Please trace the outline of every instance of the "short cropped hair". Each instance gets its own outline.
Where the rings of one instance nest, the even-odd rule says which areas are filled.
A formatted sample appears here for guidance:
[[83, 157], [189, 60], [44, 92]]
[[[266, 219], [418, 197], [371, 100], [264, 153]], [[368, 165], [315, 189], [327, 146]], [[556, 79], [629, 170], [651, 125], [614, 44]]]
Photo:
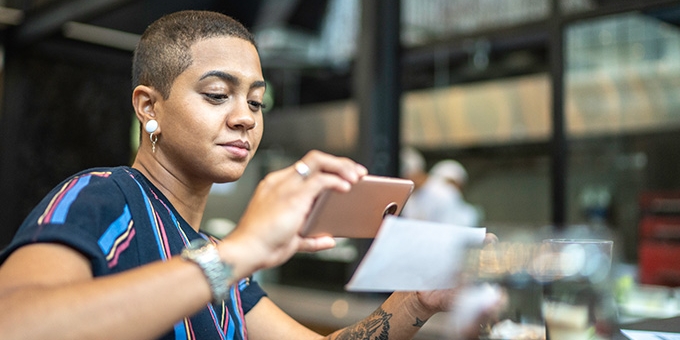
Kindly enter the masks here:
[[139, 85], [149, 86], [160, 92], [165, 100], [169, 97], [172, 84], [177, 77], [193, 63], [190, 50], [192, 45], [201, 40], [216, 37], [225, 36], [241, 38], [256, 46], [253, 34], [238, 21], [224, 14], [208, 11], [187, 10], [165, 15], [148, 26], [137, 45], [133, 56], [132, 81], [133, 88]]

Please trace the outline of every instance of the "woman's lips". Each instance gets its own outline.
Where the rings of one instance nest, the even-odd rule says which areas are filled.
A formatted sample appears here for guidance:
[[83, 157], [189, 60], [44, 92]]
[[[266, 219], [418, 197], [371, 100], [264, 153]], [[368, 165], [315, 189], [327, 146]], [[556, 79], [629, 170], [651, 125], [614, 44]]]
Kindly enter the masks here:
[[249, 142], [245, 141], [238, 140], [236, 141], [229, 142], [221, 145], [226, 149], [233, 155], [239, 158], [246, 158], [249, 154], [251, 148]]

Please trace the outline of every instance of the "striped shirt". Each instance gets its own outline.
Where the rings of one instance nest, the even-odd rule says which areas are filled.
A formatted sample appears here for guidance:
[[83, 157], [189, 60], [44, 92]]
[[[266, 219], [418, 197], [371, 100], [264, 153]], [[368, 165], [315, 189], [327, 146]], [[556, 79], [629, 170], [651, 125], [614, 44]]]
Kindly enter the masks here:
[[[52, 242], [66, 245], [85, 255], [89, 260], [95, 277], [118, 273], [156, 261], [165, 260], [178, 255], [191, 240], [201, 237], [218, 241], [206, 235], [193, 230], [157, 188], [136, 170], [128, 167], [88, 169], [69, 178], [53, 189], [29, 215], [19, 229], [10, 245], [0, 253], [0, 263], [4, 262], [11, 252], [24, 245], [37, 242]], [[231, 287], [228, 299], [220, 303], [211, 303], [194, 315], [177, 322], [172, 330], [159, 339], [247, 339], [244, 315], [266, 294], [255, 281], [244, 279]], [[160, 300], [157, 308], [164, 308]]]

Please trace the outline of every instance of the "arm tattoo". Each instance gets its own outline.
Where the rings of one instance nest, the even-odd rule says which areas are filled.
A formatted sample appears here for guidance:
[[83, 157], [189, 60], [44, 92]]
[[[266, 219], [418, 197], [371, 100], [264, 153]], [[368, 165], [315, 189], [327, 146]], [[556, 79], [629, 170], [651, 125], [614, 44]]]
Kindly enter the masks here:
[[411, 326], [419, 327], [419, 328], [423, 326], [424, 326], [424, 325], [427, 320], [422, 320], [418, 318], [416, 318], [416, 322]]
[[392, 315], [385, 312], [382, 308], [379, 308], [367, 318], [355, 325], [347, 328], [339, 334], [336, 340], [387, 340], [389, 337], [389, 332], [390, 326], [389, 321]]

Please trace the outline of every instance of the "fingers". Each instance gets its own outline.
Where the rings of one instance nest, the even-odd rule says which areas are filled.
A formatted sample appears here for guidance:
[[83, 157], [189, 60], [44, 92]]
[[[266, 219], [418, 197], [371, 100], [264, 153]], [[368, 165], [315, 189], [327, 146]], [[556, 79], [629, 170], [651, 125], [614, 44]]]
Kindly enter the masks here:
[[322, 250], [329, 249], [335, 247], [336, 243], [335, 239], [330, 236], [321, 236], [323, 237], [303, 238], [300, 243], [299, 251], [306, 252], [314, 252]]
[[[362, 176], [368, 173], [367, 169], [363, 166], [355, 162], [348, 158], [342, 157], [338, 157], [315, 150], [312, 150], [305, 155], [295, 166], [296, 171], [303, 179], [307, 179], [312, 176], [326, 173], [336, 175], [349, 182], [354, 183], [359, 180]], [[305, 168], [302, 164], [306, 165], [309, 170], [306, 177], [299, 172]]]
[[345, 192], [367, 172], [366, 168], [347, 158], [333, 156], [319, 151], [310, 151], [302, 159], [285, 169], [270, 173], [259, 183], [237, 228], [244, 237], [265, 250], [258, 260], [264, 267], [282, 263], [297, 251], [312, 252], [335, 247], [335, 240], [331, 237], [302, 238], [300, 232], [315, 200], [322, 191], [330, 189]]
[[495, 234], [491, 233], [486, 233], [485, 237], [484, 242], [485, 245], [489, 244], [493, 244], [498, 242], [499, 240], [497, 236]]
[[[326, 189], [334, 189], [342, 192], [346, 192], [350, 190], [352, 184], [356, 183], [360, 178], [368, 173], [367, 169], [361, 165], [348, 158], [342, 157], [338, 157], [315, 150], [309, 152], [302, 158], [289, 167], [286, 176], [291, 179], [291, 184], [306, 189], [302, 191], [312, 192], [315, 197], [320, 192]], [[299, 186], [302, 181], [302, 187]]]
[[293, 167], [297, 173], [301, 176], [303, 180], [307, 179], [311, 173], [311, 170], [308, 165], [301, 160], [298, 160], [293, 166]]

